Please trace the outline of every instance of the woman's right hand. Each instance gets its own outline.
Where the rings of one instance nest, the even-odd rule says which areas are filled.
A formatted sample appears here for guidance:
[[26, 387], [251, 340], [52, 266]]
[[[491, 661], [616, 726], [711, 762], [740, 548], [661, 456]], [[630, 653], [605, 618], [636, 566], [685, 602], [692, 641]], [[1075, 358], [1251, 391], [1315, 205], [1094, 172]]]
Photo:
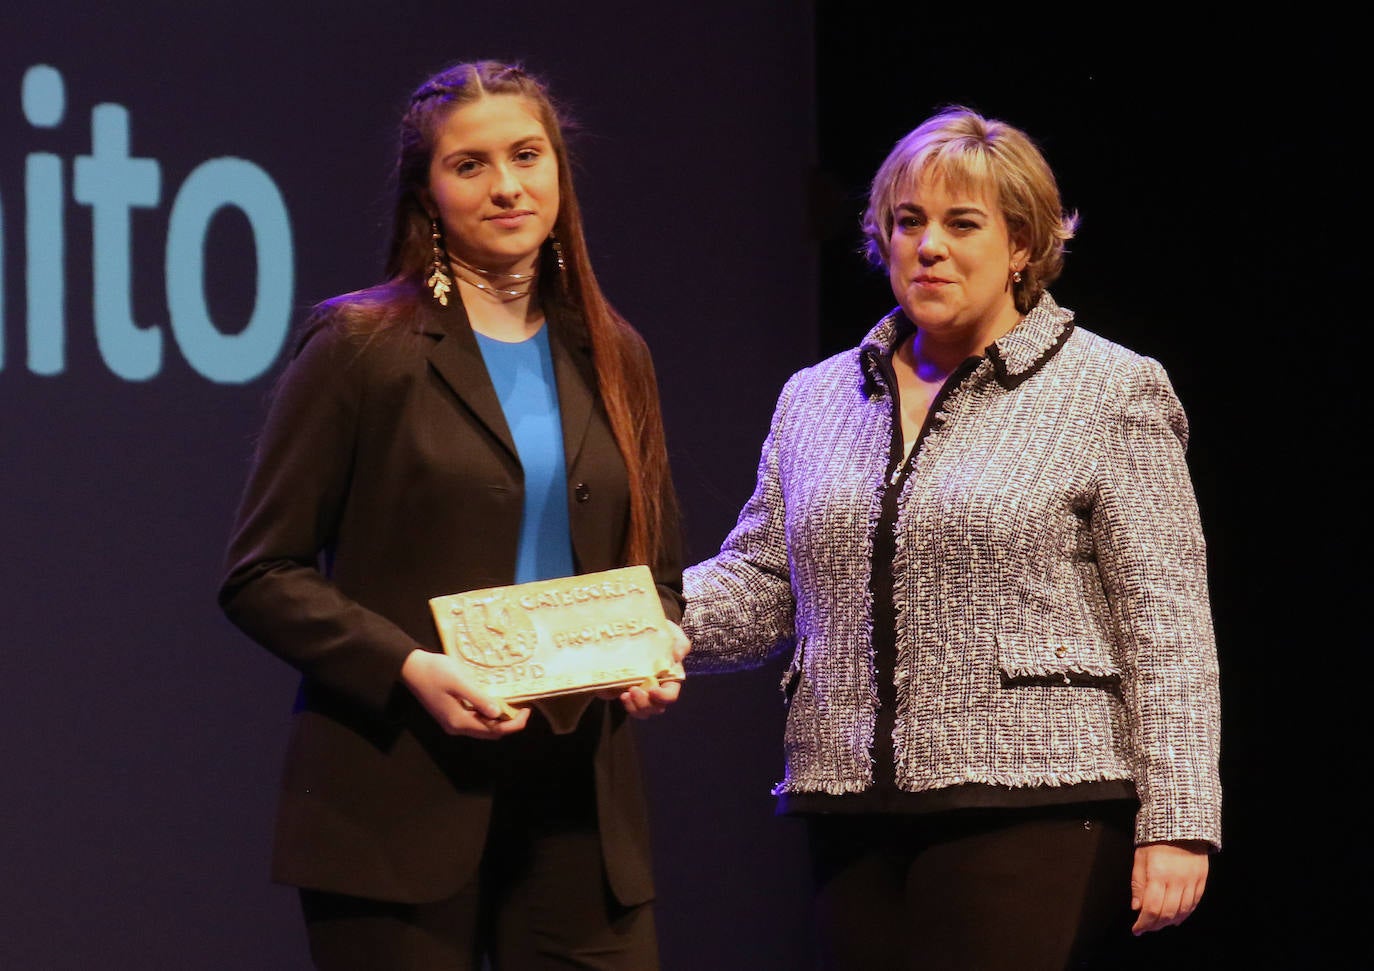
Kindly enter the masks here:
[[1136, 848], [1131, 879], [1131, 908], [1139, 912], [1131, 932], [1137, 935], [1182, 923], [1196, 908], [1204, 892], [1209, 865], [1209, 845], [1202, 840], [1179, 840], [1143, 844]]
[[529, 708], [519, 709], [517, 717], [503, 718], [501, 705], [472, 686], [453, 659], [444, 654], [418, 649], [408, 655], [401, 669], [401, 679], [444, 731], [450, 734], [485, 739], [495, 739], [523, 730], [528, 722]]

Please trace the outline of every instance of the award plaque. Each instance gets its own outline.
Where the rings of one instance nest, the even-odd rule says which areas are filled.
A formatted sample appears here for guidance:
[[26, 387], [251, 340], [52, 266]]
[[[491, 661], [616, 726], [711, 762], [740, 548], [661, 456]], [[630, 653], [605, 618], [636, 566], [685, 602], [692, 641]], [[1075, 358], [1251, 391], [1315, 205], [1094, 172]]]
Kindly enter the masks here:
[[510, 705], [528, 702], [539, 708], [558, 731], [571, 730], [594, 693], [685, 678], [685, 671], [672, 655], [673, 640], [650, 570], [643, 565], [571, 577], [476, 590], [433, 598], [429, 601], [444, 651], [462, 665], [476, 684], [492, 698]]

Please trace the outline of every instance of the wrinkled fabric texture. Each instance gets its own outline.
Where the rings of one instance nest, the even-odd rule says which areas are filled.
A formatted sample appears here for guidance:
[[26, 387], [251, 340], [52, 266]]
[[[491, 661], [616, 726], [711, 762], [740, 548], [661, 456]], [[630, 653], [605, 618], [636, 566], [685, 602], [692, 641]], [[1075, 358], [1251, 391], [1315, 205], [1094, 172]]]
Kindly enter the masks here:
[[[1131, 779], [1140, 797], [1136, 841], [1199, 839], [1221, 846], [1218, 670], [1206, 575], [1205, 545], [1185, 456], [1188, 431], [1185, 415], [1161, 364], [1081, 328], [1047, 293], [1019, 325], [995, 343], [933, 414], [900, 498], [893, 565], [897, 621], [896, 783], [913, 793], [974, 782], [1016, 787]], [[694, 645], [687, 665], [698, 672], [753, 667], [790, 648], [793, 656], [782, 686], [789, 700], [783, 778], [774, 793], [858, 793], [873, 784], [872, 747], [877, 705], [868, 586], [872, 546], [892, 432], [892, 394], [878, 361], [891, 355], [905, 322], [895, 310], [854, 348], [792, 375], [781, 392], [761, 456], [756, 488], [717, 556], [687, 570], [685, 628]]]

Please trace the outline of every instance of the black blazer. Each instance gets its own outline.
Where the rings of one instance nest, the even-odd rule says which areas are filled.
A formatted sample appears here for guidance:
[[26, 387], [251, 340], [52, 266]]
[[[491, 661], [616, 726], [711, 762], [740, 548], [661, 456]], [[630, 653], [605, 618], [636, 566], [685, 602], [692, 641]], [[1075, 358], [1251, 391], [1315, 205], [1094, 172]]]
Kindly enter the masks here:
[[[503, 743], [445, 736], [399, 680], [403, 660], [414, 648], [442, 649], [427, 601], [434, 596], [513, 582], [523, 494], [522, 471], [507, 424], [460, 300], [442, 309], [419, 286], [391, 285], [334, 300], [311, 322], [275, 392], [234, 527], [219, 603], [236, 626], [304, 674], [284, 769], [273, 857], [273, 877], [282, 883], [386, 900], [421, 903], [450, 897], [469, 879], [481, 858]], [[589, 344], [577, 318], [550, 310], [549, 327], [565, 445], [572, 546], [579, 573], [619, 567], [628, 521], [626, 470], [598, 397]], [[648, 829], [639, 764], [627, 718], [618, 704], [592, 702], [597, 810], [611, 888], [624, 905], [652, 898]], [[652, 568], [669, 618], [682, 615], [680, 545], [675, 530], [667, 552]], [[399, 324], [360, 333], [340, 320], [341, 306], [399, 315]], [[634, 335], [631, 356], [652, 375], [649, 349]]]

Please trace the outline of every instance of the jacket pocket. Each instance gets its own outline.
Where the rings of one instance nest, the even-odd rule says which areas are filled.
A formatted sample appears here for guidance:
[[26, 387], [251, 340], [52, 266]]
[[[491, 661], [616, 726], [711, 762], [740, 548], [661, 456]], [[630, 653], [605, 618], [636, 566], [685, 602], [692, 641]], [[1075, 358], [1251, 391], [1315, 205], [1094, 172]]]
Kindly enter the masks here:
[[800, 681], [806, 637], [798, 636], [792, 659], [779, 684], [779, 689], [783, 695], [784, 704], [790, 705]]
[[1005, 632], [996, 635], [999, 674], [1007, 685], [1056, 683], [1094, 685], [1111, 688], [1121, 681], [1121, 668], [1112, 656], [1109, 643], [1102, 639], [1084, 635], [1058, 637], [1051, 635], [1037, 636], [1019, 632]]

